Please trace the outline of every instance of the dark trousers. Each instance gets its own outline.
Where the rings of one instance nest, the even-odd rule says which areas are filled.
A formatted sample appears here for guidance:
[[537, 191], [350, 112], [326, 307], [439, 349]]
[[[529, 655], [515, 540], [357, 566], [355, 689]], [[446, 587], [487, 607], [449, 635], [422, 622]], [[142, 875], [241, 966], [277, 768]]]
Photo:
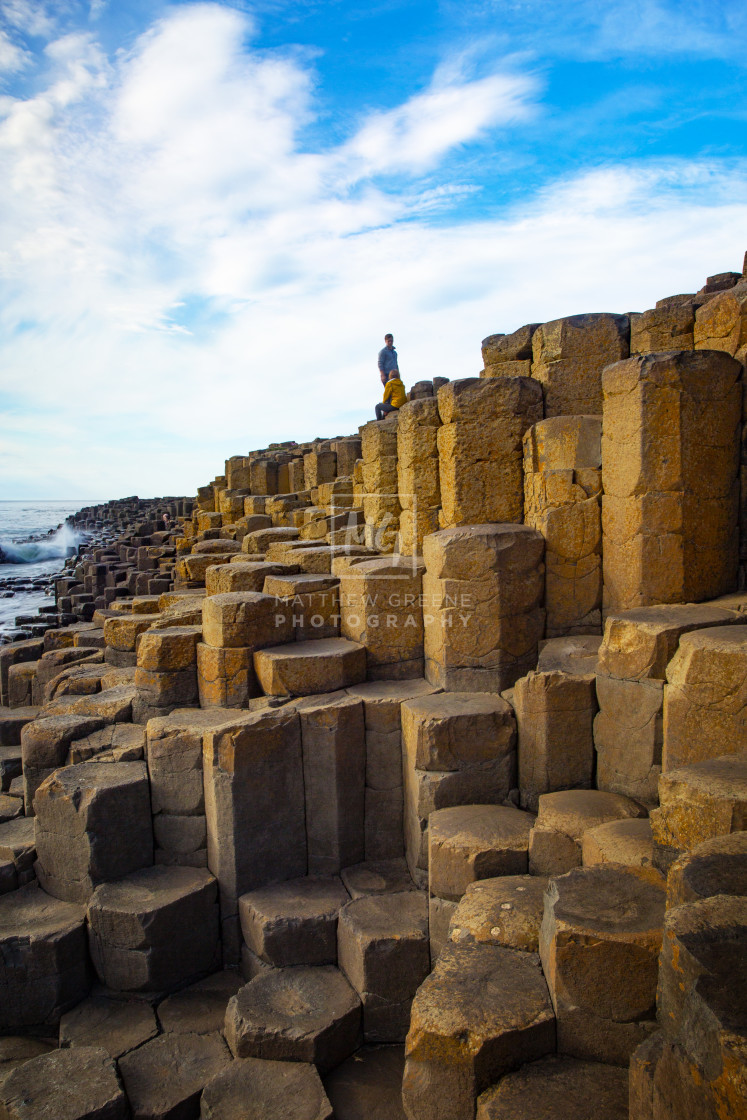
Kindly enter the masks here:
[[382, 420], [389, 413], [397, 410], [390, 402], [376, 403], [375, 410], [376, 420]]

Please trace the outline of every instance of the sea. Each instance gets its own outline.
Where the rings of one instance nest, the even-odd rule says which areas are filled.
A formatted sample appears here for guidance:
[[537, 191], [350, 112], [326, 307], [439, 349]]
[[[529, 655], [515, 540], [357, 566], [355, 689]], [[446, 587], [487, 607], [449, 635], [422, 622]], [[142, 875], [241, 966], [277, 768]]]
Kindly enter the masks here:
[[61, 500], [40, 501], [18, 500], [0, 501], [0, 638], [14, 632], [16, 615], [35, 614], [40, 607], [54, 602], [53, 595], [48, 594], [44, 586], [32, 586], [32, 582], [49, 581], [62, 570], [65, 558], [75, 554], [77, 547], [85, 538], [85, 534], [78, 533], [65, 523], [65, 519], [86, 506], [98, 504], [101, 499]]

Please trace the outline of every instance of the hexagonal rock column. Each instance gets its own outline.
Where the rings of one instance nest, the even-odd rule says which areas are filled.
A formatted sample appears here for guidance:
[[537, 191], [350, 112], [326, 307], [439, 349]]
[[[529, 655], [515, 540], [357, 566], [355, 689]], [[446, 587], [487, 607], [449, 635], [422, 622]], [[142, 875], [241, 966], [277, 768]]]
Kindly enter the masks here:
[[529, 834], [534, 822], [534, 816], [510, 807], [491, 805], [468, 805], [439, 810], [430, 815], [428, 831], [429, 841], [429, 897], [431, 957], [435, 959], [446, 940], [450, 919], [469, 884], [479, 879], [502, 875], [519, 874], [527, 870]]
[[135, 722], [146, 723], [147, 719], [166, 714], [164, 710], [196, 703], [198, 697], [196, 667], [196, 646], [202, 635], [199, 627], [174, 626], [161, 630], [149, 630], [140, 635], [137, 646], [137, 666], [135, 676], [135, 684], [138, 689], [138, 696]]
[[406, 1043], [406, 1063], [403, 1084], [403, 1104], [408, 1120], [474, 1120], [476, 1098], [501, 1076], [531, 1060], [555, 1051], [555, 1022], [546, 985], [536, 955], [485, 944], [467, 943], [445, 946], [434, 969], [420, 987], [413, 1002], [411, 1024]]
[[504, 522], [519, 523], [523, 520], [522, 438], [529, 427], [543, 418], [542, 392], [540, 386], [528, 377], [502, 377], [494, 379], [465, 378], [443, 385], [437, 393], [438, 409], [442, 424], [437, 433], [442, 514], [441, 521], [444, 527]]
[[665, 903], [665, 885], [656, 872], [609, 866], [576, 869], [551, 881], [545, 897], [545, 909], [540, 935], [540, 956], [557, 1017], [558, 1051], [583, 1059], [627, 1066], [631, 1053], [655, 1027], [654, 1014], [658, 963]]
[[670, 867], [667, 879], [667, 908], [718, 895], [747, 896], [747, 832], [740, 831], [703, 842], [692, 851], [684, 854]]
[[26, 815], [33, 816], [33, 799], [39, 785], [55, 770], [65, 765], [71, 743], [100, 729], [104, 721], [100, 718], [85, 716], [66, 715], [42, 717], [24, 726], [21, 732], [21, 744]]
[[549, 880], [543, 876], [521, 875], [507, 875], [471, 883], [456, 907], [449, 923], [448, 940], [456, 944], [473, 941], [533, 952], [538, 952], [540, 926], [544, 910], [544, 894]]
[[91, 761], [58, 770], [43, 782], [37, 791], [35, 800], [36, 822], [37, 877], [47, 893], [70, 902], [86, 903], [99, 883], [118, 879], [153, 863], [153, 835], [147, 772], [144, 762], [129, 762], [104, 765]]
[[540, 794], [571, 788], [591, 788], [594, 765], [593, 723], [597, 708], [594, 675], [575, 676], [565, 672], [550, 671], [546, 672], [531, 672], [514, 683], [512, 700], [518, 729], [518, 781], [522, 808], [536, 812]]
[[247, 1102], [251, 1101], [252, 1109], [265, 1120], [287, 1120], [292, 1117], [296, 1120], [334, 1120], [333, 1111], [316, 1068], [312, 1065], [300, 1062], [281, 1062], [250, 1058], [235, 1062], [208, 1082], [200, 1100], [201, 1120], [237, 1120], [246, 1115]]
[[656, 306], [641, 313], [631, 313], [630, 318], [631, 333], [630, 346], [631, 354], [638, 354], [674, 350], [689, 350], [694, 349], [693, 333], [695, 321], [696, 303], [693, 296], [681, 295], [656, 301]]
[[0, 1029], [4, 1034], [32, 1030], [42, 1031], [55, 1028], [62, 1014], [86, 996], [90, 983], [84, 912], [80, 907], [51, 898], [34, 883], [0, 896], [0, 955], [5, 962], [14, 961], [16, 966], [0, 969]]
[[524, 522], [542, 533], [546, 541], [545, 562], [546, 635], [552, 637], [572, 633], [597, 633], [601, 625], [602, 578], [601, 559], [601, 416], [561, 416], [542, 421], [532, 426], [524, 436]]
[[667, 684], [664, 689], [664, 723], [663, 770], [667, 771], [742, 749], [747, 741], [747, 624], [694, 631], [682, 637], [677, 652], [667, 668]]
[[401, 508], [398, 492], [397, 459], [398, 414], [394, 414], [381, 421], [371, 421], [360, 428], [361, 441], [363, 493], [361, 498], [365, 517], [365, 543], [379, 552], [393, 552], [398, 537]]
[[438, 516], [440, 505], [439, 459], [437, 433], [441, 423], [436, 398], [430, 397], [410, 401], [399, 409], [398, 416], [397, 447], [398, 490], [402, 511], [400, 517], [400, 549], [405, 556], [421, 554], [423, 537], [439, 529]]
[[302, 573], [294, 575], [283, 574], [278, 565], [278, 573], [267, 576], [264, 583], [265, 593], [276, 597], [292, 614], [293, 631], [297, 641], [337, 637], [340, 633], [340, 596], [339, 579], [330, 575]]
[[283, 575], [283, 568], [279, 565], [260, 561], [252, 562], [250, 558], [242, 555], [248, 562], [221, 564], [208, 569], [206, 580], [206, 593], [210, 595], [238, 592], [263, 592], [265, 579], [269, 576]]
[[602, 409], [602, 370], [607, 366], [629, 356], [629, 321], [627, 316], [603, 313], [577, 315], [541, 324], [532, 336], [533, 365], [531, 375], [543, 384], [545, 413], [548, 417], [599, 414]]
[[35, 825], [32, 819], [21, 816], [0, 825], [0, 865], [12, 866], [12, 874], [8, 871], [13, 885], [7, 889], [15, 890], [17, 886], [22, 886], [36, 878], [33, 865], [36, 857], [35, 840]]
[[364, 1039], [369, 1042], [387, 1042], [404, 1041], [409, 1027], [411, 1005], [416, 990], [429, 973], [428, 916], [425, 892], [410, 891], [402, 893], [384, 893], [354, 900], [341, 909], [338, 927], [338, 951], [340, 967], [360, 997], [363, 1008]]
[[413, 559], [408, 560], [370, 559], [350, 567], [340, 581], [341, 635], [365, 646], [368, 679], [402, 679], [423, 678], [423, 618], [422, 587], [423, 567]]
[[300, 878], [249, 892], [239, 898], [239, 912], [244, 942], [257, 956], [273, 967], [285, 966], [337, 964], [337, 927], [339, 910], [351, 898], [337, 876]]
[[155, 862], [161, 864], [207, 867], [207, 841], [203, 778], [203, 738], [206, 732], [230, 721], [232, 714], [222, 709], [190, 709], [183, 711], [177, 710], [165, 717], [149, 720], [147, 727], [147, 754], [155, 844]]
[[235, 1057], [261, 1057], [269, 1059], [313, 1063], [322, 1075], [338, 1065], [358, 1047], [360, 1038], [361, 1005], [356, 993], [339, 970], [331, 966], [321, 966], [274, 970], [257, 977], [241, 989], [229, 1002], [226, 1013], [225, 1038]]
[[117, 1074], [115, 1063], [103, 1048], [85, 1046], [54, 1051], [32, 1059], [15, 1069], [0, 1087], [0, 1111], [6, 1120], [29, 1120], [33, 1117], [55, 1117], [59, 1120], [125, 1120], [130, 1114], [127, 1101]]
[[298, 704], [302, 741], [305, 803], [306, 841], [309, 873], [316, 875], [335, 874], [345, 866], [359, 863], [364, 856], [365, 733], [362, 701], [343, 695], [334, 699], [310, 697]]
[[197, 647], [197, 677], [200, 702], [203, 707], [245, 707], [249, 699], [261, 694], [254, 669], [253, 654], [257, 649], [293, 640], [291, 611], [272, 596], [256, 591], [245, 590], [210, 595], [203, 602], [203, 641]]
[[203, 979], [174, 993], [158, 1004], [158, 1021], [163, 1032], [204, 1034], [222, 1030], [228, 1001], [242, 987], [242, 981], [237, 972], [228, 970], [212, 973]]
[[723, 756], [666, 773], [661, 776], [659, 783], [660, 807], [650, 812], [654, 846], [654, 862], [665, 871], [678, 856], [708, 839], [747, 828], [747, 750], [739, 754]]
[[401, 856], [404, 851], [403, 822], [403, 779], [401, 717], [401, 704], [406, 700], [433, 693], [435, 688], [424, 680], [369, 682], [349, 688], [349, 694], [363, 701], [366, 745], [365, 823], [365, 861], [391, 860]]
[[480, 374], [481, 377], [520, 376], [531, 376], [532, 339], [540, 324], [533, 323], [525, 325], [508, 335], [500, 333], [491, 335], [482, 340], [481, 351], [484, 367]]
[[583, 1062], [567, 1057], [548, 1057], [529, 1064], [503, 1078], [498, 1084], [481, 1095], [477, 1104], [476, 1120], [535, 1120], [539, 1116], [545, 1120], [563, 1120], [571, 1115], [576, 1120], [628, 1120], [628, 1078], [625, 1071], [595, 1062]]
[[493, 804], [503, 802], [514, 783], [515, 765], [515, 723], [510, 705], [500, 697], [484, 693], [446, 693], [418, 697], [403, 703], [401, 708], [405, 802], [405, 842], [407, 859], [411, 874], [424, 885], [428, 846], [428, 818], [434, 810], [457, 805], [478, 803]]
[[597, 788], [634, 797], [652, 807], [658, 800], [658, 778], [661, 771], [663, 734], [663, 694], [667, 668], [683, 635], [700, 628], [734, 624], [740, 620], [736, 612], [709, 604], [674, 604], [644, 607], [608, 615], [597, 668], [597, 694], [600, 710], [594, 725], [594, 741], [597, 754]]
[[530, 835], [529, 854], [529, 869], [534, 874], [558, 875], [582, 864], [582, 839], [586, 831], [606, 822], [646, 816], [645, 810], [633, 801], [623, 796], [595, 790], [573, 790], [540, 795], [537, 821]]
[[343, 638], [331, 638], [296, 643], [262, 649], [254, 654], [254, 665], [260, 685], [266, 695], [281, 696], [303, 696], [334, 691], [364, 681], [366, 673], [366, 652], [363, 646]]
[[544, 585], [543, 567], [544, 539], [537, 531], [519, 524], [493, 524], [447, 529], [424, 538], [425, 573], [423, 577], [425, 677], [432, 683], [452, 691], [504, 691], [536, 665], [539, 640], [543, 633], [544, 613], [541, 607]]
[[105, 658], [107, 663], [117, 666], [134, 666], [137, 662], [137, 639], [144, 632], [160, 622], [162, 616], [158, 613], [144, 614], [135, 614], [122, 612], [115, 617], [109, 617], [104, 620]]
[[604, 393], [602, 455], [604, 494], [602, 507], [604, 600], [607, 609], [620, 610], [654, 603], [697, 602], [728, 592], [736, 586], [738, 555], [738, 472], [741, 405], [740, 364], [729, 356], [715, 351], [679, 351], [632, 358], [608, 367], [603, 374]]
[[307, 870], [303, 764], [299, 717], [293, 709], [286, 708], [236, 715], [234, 722], [206, 732], [203, 740], [206, 819], [208, 835], [208, 865], [219, 881], [224, 961], [226, 966], [237, 966], [241, 943], [238, 916], [238, 898], [247, 892], [276, 881], [301, 877]]
[[744, 964], [747, 941], [747, 899], [723, 894], [669, 909], [665, 920], [657, 1002], [658, 1016], [666, 1038], [654, 1079], [655, 1114], [667, 1118], [682, 1115], [700, 1117], [743, 1115], [747, 1106], [747, 1087], [744, 1074], [744, 1055], [747, 1048], [747, 1028], [744, 1011], [747, 1001]]
[[182, 867], [154, 867], [136, 872], [125, 879], [98, 887], [88, 905], [89, 941], [94, 965], [102, 983], [116, 991], [167, 991], [175, 989], [217, 967], [219, 923], [216, 880], [206, 870]]
[[341, 878], [352, 899], [356, 899], [382, 893], [397, 893], [416, 889], [408, 870], [405, 859], [390, 859], [392, 860], [368, 861], [342, 870]]
[[164, 1120], [169, 1117], [198, 1118], [201, 1092], [212, 1079], [231, 1067], [231, 1057], [223, 1040], [218, 1032], [204, 1034], [187, 1033], [181, 1034], [170, 1033], [155, 1039], [120, 1059], [119, 1068], [134, 1120]]

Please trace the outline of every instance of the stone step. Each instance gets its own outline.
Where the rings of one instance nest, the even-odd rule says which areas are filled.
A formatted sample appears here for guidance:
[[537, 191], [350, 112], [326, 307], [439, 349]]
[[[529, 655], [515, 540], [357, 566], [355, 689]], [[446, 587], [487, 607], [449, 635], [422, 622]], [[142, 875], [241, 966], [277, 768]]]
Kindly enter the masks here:
[[361, 1006], [358, 996], [340, 971], [333, 966], [303, 967], [270, 970], [249, 982], [230, 1000], [226, 1011], [225, 1038], [235, 1058], [260, 1057], [272, 1060], [314, 1063], [321, 1074], [328, 1072], [352, 1054], [360, 1044]]
[[0, 1032], [7, 1033], [36, 1030], [42, 1035], [55, 1028], [62, 1014], [78, 1003], [87, 995], [90, 984], [85, 928], [85, 914], [82, 907], [51, 898], [35, 884], [29, 884], [0, 897], [0, 959], [14, 961], [14, 967], [5, 969], [3, 983], [3, 998], [0, 1002]]
[[153, 837], [147, 768], [145, 762], [129, 762], [106, 765], [88, 762], [58, 769], [38, 787], [34, 802], [36, 821], [37, 879], [50, 895], [71, 902], [86, 903], [100, 883], [118, 879], [153, 863]]
[[260, 685], [266, 695], [285, 696], [303, 696], [331, 692], [361, 683], [366, 676], [366, 654], [363, 646], [343, 638], [329, 638], [271, 647], [257, 651], [254, 656], [254, 665]]
[[544, 911], [544, 897], [548, 882], [547, 877], [528, 875], [507, 875], [471, 883], [452, 914], [446, 939], [456, 944], [471, 940], [537, 953], [539, 946], [539, 934]]
[[478, 1099], [476, 1120], [556, 1120], [623, 1120], [628, 1120], [628, 1078], [625, 1070], [594, 1062], [584, 1062], [568, 1057], [552, 1056], [529, 1064], [503, 1078], [497, 1085], [485, 1091]]
[[204, 1034], [223, 1030], [227, 1003], [242, 985], [242, 980], [235, 971], [221, 971], [212, 974], [197, 982], [167, 997], [157, 1008], [158, 1020], [163, 1032], [190, 1033]]
[[325, 1079], [324, 1086], [334, 1111], [335, 1120], [406, 1120], [402, 1102], [402, 1079], [404, 1067], [404, 1047], [400, 1045], [365, 1045], [336, 1069]]
[[231, 1056], [220, 1034], [213, 1032], [206, 1034], [184, 1033], [169, 1033], [151, 1041], [121, 1058], [118, 1065], [133, 1117], [151, 1120], [165, 1120], [170, 1117], [198, 1118], [201, 1093], [208, 1083], [231, 1066]]
[[430, 814], [428, 825], [431, 958], [435, 960], [446, 940], [449, 923], [458, 903], [470, 884], [480, 879], [504, 875], [518, 875], [527, 872], [529, 838], [535, 819], [533, 815], [512, 807], [497, 805], [465, 805], [436, 810]]
[[660, 805], [651, 814], [655, 864], [665, 871], [678, 856], [708, 839], [747, 828], [747, 750], [737, 754], [730, 754], [664, 773], [659, 780]]
[[582, 858], [583, 866], [590, 866], [603, 863], [612, 863], [630, 866], [653, 867], [653, 840], [649, 818], [633, 818], [624, 820], [612, 821], [584, 831], [582, 839]]
[[540, 955], [557, 1018], [558, 1052], [584, 1060], [626, 1066], [633, 1051], [656, 1028], [655, 1009], [658, 958], [661, 947], [665, 904], [665, 880], [654, 870], [604, 864], [577, 869], [551, 880], [545, 896], [543, 920], [540, 935]]
[[267, 1120], [333, 1120], [344, 1120], [344, 1114], [334, 1113], [315, 1066], [302, 1062], [273, 1061], [248, 1057], [232, 1063], [228, 1068], [211, 1079], [206, 1086], [200, 1101], [200, 1120], [241, 1120], [253, 1116]]
[[408, 1030], [412, 1000], [417, 989], [429, 972], [428, 917], [426, 892], [408, 891], [401, 893], [380, 893], [349, 902], [340, 912], [337, 934], [340, 967], [360, 997], [363, 1008], [363, 1038], [369, 1042], [403, 1042]]
[[585, 831], [610, 821], [646, 817], [646, 811], [640, 804], [625, 796], [597, 790], [584, 789], [549, 793], [540, 796], [536, 823], [530, 835], [529, 854], [529, 871], [534, 874], [555, 875], [562, 874], [582, 864], [582, 839]]
[[555, 1018], [537, 955], [475, 942], [445, 946], [432, 972], [418, 990], [413, 1002], [410, 1028], [406, 1042], [406, 1062], [403, 1083], [403, 1101], [408, 1120], [474, 1120], [476, 1098], [502, 1076], [525, 1063], [555, 1052]]
[[368, 861], [345, 868], [341, 871], [341, 878], [351, 898], [355, 899], [383, 893], [398, 893], [416, 889], [408, 870], [407, 863], [403, 858], [388, 860]]
[[0, 1111], [7, 1120], [23, 1120], [53, 1116], [62, 1120], [125, 1120], [130, 1114], [126, 1098], [119, 1080], [114, 1061], [102, 1047], [81, 1046], [70, 1049], [57, 1050], [31, 1059], [13, 1071], [0, 1089]]
[[60, 1021], [59, 1041], [61, 1047], [97, 1046], [102, 1048], [115, 1060], [158, 1035], [158, 1025], [154, 1011], [146, 1001], [113, 999], [98, 990], [63, 1016]]
[[116, 882], [103, 884], [95, 890], [87, 909], [90, 949], [95, 969], [102, 983], [115, 991], [144, 992], [172, 991], [218, 967], [218, 927], [217, 882], [208, 871], [195, 868], [157, 866], [144, 869]]
[[[741, 831], [707, 840], [679, 858], [672, 866], [667, 877], [667, 908], [721, 894], [737, 896], [747, 896], [747, 832]], [[0, 852], [2, 852], [2, 830], [0, 830]]]
[[0, 747], [5, 748], [20, 746], [22, 727], [38, 717], [41, 711], [39, 706], [14, 707], [13, 709], [0, 707]]
[[248, 948], [267, 964], [277, 968], [298, 965], [324, 965], [337, 963], [337, 930], [339, 909], [351, 899], [338, 876], [313, 876], [292, 880], [250, 892], [239, 897], [239, 913], [244, 941]]

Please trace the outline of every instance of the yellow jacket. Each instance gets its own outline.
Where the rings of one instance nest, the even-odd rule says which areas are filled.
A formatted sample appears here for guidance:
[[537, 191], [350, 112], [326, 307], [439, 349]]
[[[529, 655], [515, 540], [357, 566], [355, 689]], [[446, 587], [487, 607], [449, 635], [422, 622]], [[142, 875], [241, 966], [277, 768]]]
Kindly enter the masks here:
[[400, 408], [406, 401], [406, 392], [404, 384], [400, 378], [392, 378], [386, 382], [384, 389], [383, 402], [389, 401], [394, 408]]

